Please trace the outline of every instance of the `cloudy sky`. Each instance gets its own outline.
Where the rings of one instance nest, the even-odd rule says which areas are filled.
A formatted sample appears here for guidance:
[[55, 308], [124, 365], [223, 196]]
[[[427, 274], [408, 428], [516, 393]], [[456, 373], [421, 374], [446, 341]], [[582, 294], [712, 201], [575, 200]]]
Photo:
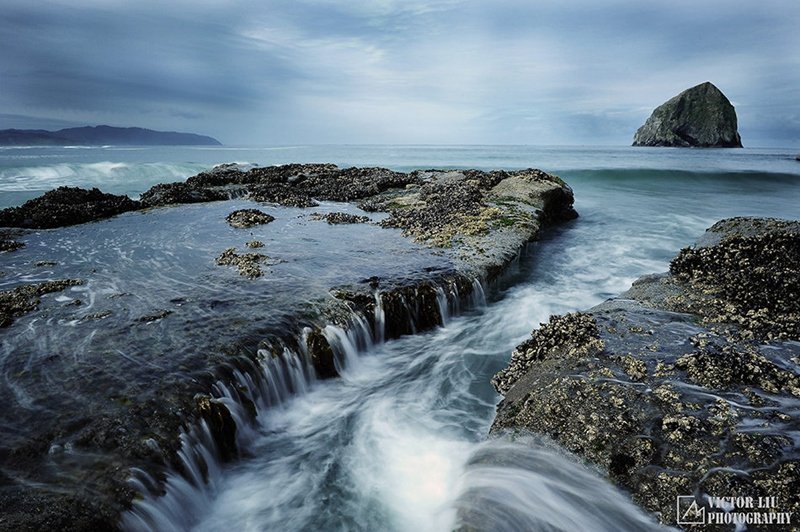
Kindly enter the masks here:
[[745, 146], [796, 146], [800, 141], [800, 0], [672, 0], [668, 2], [633, 0], [260, 0], [180, 0], [169, 2], [146, 0], [72, 0], [52, 1], [4, 0], [0, 25], [0, 128], [47, 128], [104, 123], [211, 134], [227, 144], [360, 143], [629, 144], [636, 129], [656, 106], [684, 89], [707, 80], [716, 84], [735, 105]]

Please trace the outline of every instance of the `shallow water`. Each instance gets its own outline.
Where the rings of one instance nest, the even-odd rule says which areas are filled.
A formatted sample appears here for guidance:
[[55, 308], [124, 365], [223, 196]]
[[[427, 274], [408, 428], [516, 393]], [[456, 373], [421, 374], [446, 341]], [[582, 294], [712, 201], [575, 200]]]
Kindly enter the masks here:
[[[34, 231], [19, 238], [27, 245], [16, 252], [0, 254], [0, 290], [50, 279], [78, 278], [87, 283], [44, 296], [37, 312], [19, 318], [0, 333], [0, 371], [5, 385], [0, 387], [0, 399], [7, 407], [0, 412], [4, 438], [1, 448], [40, 430], [41, 423], [53, 417], [82, 419], [87, 410], [105, 411], [109, 389], [120, 404], [152, 396], [149, 384], [155, 371], [163, 379], [188, 378], [197, 368], [209, 368], [208, 358], [221, 357], [228, 346], [263, 332], [286, 329], [299, 331], [303, 325], [292, 321], [300, 313], [312, 321], [322, 319], [313, 313], [319, 302], [331, 297], [328, 289], [375, 276], [428, 275], [422, 269], [449, 268], [449, 261], [402, 237], [399, 230], [386, 230], [374, 224], [334, 225], [308, 217], [313, 213], [344, 211], [364, 213], [349, 204], [325, 203], [309, 210], [271, 206], [262, 208], [276, 218], [272, 223], [247, 229], [231, 228], [224, 219], [234, 209], [254, 207], [251, 202], [236, 200], [128, 213], [108, 220], [55, 230]], [[238, 253], [259, 252], [268, 256], [263, 278], [249, 279], [240, 276], [234, 267], [216, 265], [213, 259], [229, 247], [236, 247]], [[265, 243], [263, 248], [248, 249], [245, 242], [256, 239]], [[146, 319], [161, 312], [170, 313], [162, 319]]]
[[[510, 168], [537, 166], [559, 173], [575, 190], [580, 219], [546, 233], [500, 283], [487, 288], [488, 303], [448, 319], [445, 327], [412, 337], [406, 337], [354, 353], [354, 339], [329, 333], [351, 352], [342, 379], [306, 383], [308, 390], [260, 411], [257, 426], [247, 434], [247, 457], [212, 474], [210, 485], [194, 486], [174, 476], [165, 498], [147, 497], [126, 524], [134, 529], [146, 524], [163, 528], [210, 530], [450, 530], [458, 524], [493, 530], [643, 530], [656, 526], [596, 473], [543, 442], [512, 443], [485, 440], [499, 398], [489, 384], [490, 377], [507, 363], [511, 350], [550, 315], [588, 308], [627, 289], [632, 281], [643, 274], [665, 271], [671, 258], [718, 219], [729, 216], [752, 215], [797, 218], [800, 193], [800, 164], [792, 160], [790, 150], [712, 150], [580, 149], [508, 147], [297, 147], [269, 151], [254, 149], [203, 151], [204, 160], [257, 162], [332, 161], [341, 164], [378, 164], [398, 169], [439, 166]], [[201, 434], [188, 446], [200, 449]], [[379, 265], [386, 257], [368, 257]], [[329, 249], [318, 241], [313, 249]]]

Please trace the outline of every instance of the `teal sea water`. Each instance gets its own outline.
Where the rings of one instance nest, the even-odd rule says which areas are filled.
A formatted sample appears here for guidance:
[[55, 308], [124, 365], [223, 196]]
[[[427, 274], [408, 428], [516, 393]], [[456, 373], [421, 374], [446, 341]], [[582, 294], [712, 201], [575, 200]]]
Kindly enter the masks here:
[[[503, 282], [487, 291], [486, 298], [434, 331], [360, 349], [350, 360], [342, 379], [310, 383], [305, 391], [259, 414], [259, 423], [248, 436], [247, 458], [214, 470], [209, 485], [197, 486], [174, 477], [164, 497], [147, 496], [124, 521], [130, 529], [265, 530], [451, 530], [462, 508], [476, 509], [494, 530], [643, 530], [657, 526], [592, 470], [544, 443], [527, 447], [486, 440], [498, 398], [488, 380], [507, 363], [511, 350], [551, 315], [587, 308], [626, 290], [638, 276], [667, 270], [670, 259], [717, 220], [729, 216], [764, 216], [792, 218], [800, 217], [800, 164], [789, 149], [696, 150], [639, 148], [488, 146], [295, 146], [267, 148], [0, 148], [0, 207], [12, 206], [56, 186], [96, 186], [107, 192], [137, 195], [156, 183], [180, 180], [219, 163], [234, 162], [265, 165], [295, 162], [332, 162], [342, 166], [383, 166], [398, 170], [422, 168], [541, 169], [558, 174], [574, 188], [579, 219], [549, 231], [529, 248]], [[132, 283], [137, 271], [117, 267], [129, 244], [153, 262], [181, 253], [180, 244], [158, 245], [169, 237], [127, 215], [119, 227], [89, 223], [62, 239], [57, 232], [39, 232], [43, 245], [56, 238], [67, 258], [71, 244], [91, 248], [112, 240], [118, 252], [98, 250], [97, 258], [104, 261], [104, 285]], [[12, 258], [0, 256], [0, 286], [7, 287], [30, 279], [23, 268], [15, 269]], [[6, 387], [15, 387], [8, 364], [20, 344], [6, 337], [0, 355]], [[171, 294], [177, 282], [191, 284], [191, 275], [181, 272], [145, 281]], [[324, 236], [311, 239], [310, 253], [329, 254], [341, 248], [338, 238]], [[41, 324], [36, 336], [45, 349], [60, 338]], [[387, 257], [371, 234], [363, 237], [375, 251], [365, 260], [379, 262]], [[157, 348], [180, 352], [179, 337], [171, 337]], [[135, 241], [120, 238], [114, 227], [140, 231]], [[204, 320], [196, 321], [193, 340], [202, 346]], [[237, 297], [253, 297], [247, 304], [258, 314], [258, 297], [236, 293]], [[303, 270], [286, 274], [287, 283], [297, 281]], [[203, 227], [201, 218], [187, 218], [195, 229]], [[213, 324], [215, 332], [226, 328], [224, 319]], [[277, 242], [290, 253], [291, 241]], [[286, 211], [287, 225], [295, 215]], [[169, 222], [180, 227], [181, 217]]]

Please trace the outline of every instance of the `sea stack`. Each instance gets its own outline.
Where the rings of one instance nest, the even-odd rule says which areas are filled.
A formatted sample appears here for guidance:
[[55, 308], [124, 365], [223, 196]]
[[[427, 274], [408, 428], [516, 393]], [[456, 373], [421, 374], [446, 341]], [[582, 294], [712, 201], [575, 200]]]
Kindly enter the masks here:
[[680, 93], [655, 109], [644, 125], [639, 128], [634, 137], [633, 146], [692, 147], [727, 148], [742, 148], [742, 143], [737, 128], [737, 117], [734, 107], [723, 93], [716, 86], [708, 81]]

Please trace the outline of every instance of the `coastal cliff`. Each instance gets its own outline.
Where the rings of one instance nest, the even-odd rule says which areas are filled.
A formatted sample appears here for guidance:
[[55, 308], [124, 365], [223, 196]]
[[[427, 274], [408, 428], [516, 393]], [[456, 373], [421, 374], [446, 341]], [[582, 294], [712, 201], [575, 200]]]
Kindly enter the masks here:
[[722, 148], [741, 148], [742, 144], [738, 129], [736, 112], [733, 106], [727, 98], [716, 86], [708, 81], [680, 93], [655, 109], [644, 125], [636, 131], [632, 146], [691, 147]]
[[787, 515], [800, 513], [800, 454], [790, 435], [800, 429], [800, 342], [800, 222], [769, 219], [733, 218], [716, 223], [695, 246], [682, 250], [671, 264], [670, 273], [643, 277], [627, 292], [585, 312], [554, 316], [513, 352], [509, 366], [496, 375], [492, 382], [504, 398], [498, 407], [491, 433], [530, 432], [545, 435], [570, 451], [600, 467], [614, 483], [631, 493], [633, 500], [669, 525], [686, 516], [677, 514], [676, 502], [695, 502], [697, 515], [724, 511], [710, 504], [714, 497], [775, 497], [770, 513], [775, 524], [788, 524]]

